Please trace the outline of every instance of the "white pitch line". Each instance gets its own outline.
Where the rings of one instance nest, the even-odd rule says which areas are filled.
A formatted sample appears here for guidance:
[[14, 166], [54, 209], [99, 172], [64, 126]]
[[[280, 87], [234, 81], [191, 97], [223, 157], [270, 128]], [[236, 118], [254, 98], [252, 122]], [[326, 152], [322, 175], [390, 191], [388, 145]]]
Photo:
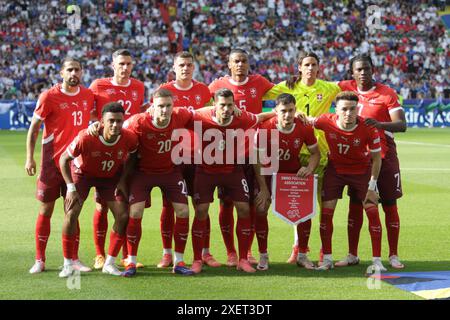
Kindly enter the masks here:
[[441, 147], [450, 148], [450, 145], [448, 144], [442, 144], [426, 143], [420, 142], [402, 141], [396, 140], [396, 143], [401, 144], [419, 145], [435, 147]]

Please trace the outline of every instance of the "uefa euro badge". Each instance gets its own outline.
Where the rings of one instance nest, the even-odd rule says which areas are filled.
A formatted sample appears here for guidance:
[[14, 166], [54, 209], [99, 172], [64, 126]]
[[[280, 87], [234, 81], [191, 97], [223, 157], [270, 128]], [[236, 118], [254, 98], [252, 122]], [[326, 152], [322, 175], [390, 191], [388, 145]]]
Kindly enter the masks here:
[[316, 214], [317, 198], [317, 183], [318, 179], [317, 175], [312, 176], [312, 175], [307, 178], [299, 178], [296, 174], [274, 173], [272, 180], [272, 197], [273, 202], [272, 211], [281, 219], [290, 224], [296, 225], [310, 219]]

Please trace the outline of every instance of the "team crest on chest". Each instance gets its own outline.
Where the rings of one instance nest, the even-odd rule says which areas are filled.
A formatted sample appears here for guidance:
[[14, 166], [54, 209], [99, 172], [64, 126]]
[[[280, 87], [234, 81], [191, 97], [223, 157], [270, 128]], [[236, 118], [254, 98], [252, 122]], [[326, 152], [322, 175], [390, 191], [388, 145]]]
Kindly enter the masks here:
[[298, 138], [294, 140], [294, 148], [299, 148], [300, 144], [300, 138], [299, 140]]
[[195, 100], [197, 105], [199, 105], [201, 102], [201, 96], [197, 94], [196, 96], [195, 94]]
[[357, 146], [356, 147], [360, 145], [361, 141], [359, 138], [355, 138], [353, 141], [353, 146]]
[[122, 159], [124, 152], [121, 150], [119, 150], [117, 154], [117, 159]]
[[139, 100], [138, 99], [138, 92], [134, 90], [132, 92], [132, 99], [135, 101]]
[[253, 87], [250, 89], [250, 93], [252, 97], [252, 98], [256, 98], [257, 94], [257, 89]]
[[317, 93], [317, 101], [322, 101], [323, 97], [323, 95], [319, 93], [318, 95]]
[[85, 112], [86, 111], [88, 107], [88, 103], [85, 99], [84, 101], [83, 99], [82, 104]]

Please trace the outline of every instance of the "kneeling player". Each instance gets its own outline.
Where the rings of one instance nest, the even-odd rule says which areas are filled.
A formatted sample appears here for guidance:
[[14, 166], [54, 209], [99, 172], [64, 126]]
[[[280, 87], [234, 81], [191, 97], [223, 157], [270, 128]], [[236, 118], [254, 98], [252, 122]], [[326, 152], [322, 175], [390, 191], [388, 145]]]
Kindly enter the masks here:
[[[278, 173], [296, 173], [300, 177], [305, 178], [311, 175], [318, 165], [320, 158], [320, 152], [317, 145], [317, 141], [314, 135], [314, 131], [312, 127], [304, 124], [299, 119], [295, 118], [296, 106], [296, 100], [291, 94], [282, 94], [277, 97], [275, 109], [277, 116], [262, 123], [258, 131], [258, 150], [261, 155], [273, 157], [272, 152], [277, 152], [278, 168]], [[267, 217], [270, 204], [271, 181], [272, 176], [268, 175], [263, 178], [260, 173], [260, 166], [258, 163], [255, 167], [255, 173], [259, 188], [259, 192], [256, 198], [256, 216], [255, 229], [260, 251], [260, 259], [257, 269], [262, 270], [268, 270], [267, 238], [268, 236], [268, 224]], [[299, 242], [299, 252], [297, 258], [297, 265], [309, 269], [314, 269], [314, 265], [307, 257], [308, 244], [311, 227], [311, 219], [297, 225], [297, 230]], [[307, 167], [301, 167], [299, 158], [299, 153], [304, 143], [306, 145], [311, 154]], [[272, 135], [273, 130], [277, 133], [278, 139]], [[267, 143], [262, 142], [261, 139], [265, 139]], [[270, 167], [274, 167], [272, 162]]]
[[[119, 103], [113, 102], [104, 106], [102, 113], [101, 127], [99, 137], [94, 137], [89, 135], [86, 130], [82, 130], [61, 157], [60, 162], [61, 171], [67, 186], [67, 191], [65, 203], [65, 217], [63, 225], [63, 242], [64, 266], [58, 277], [68, 277], [73, 274], [72, 257], [75, 241], [75, 234], [78, 218], [85, 200], [89, 193], [91, 187], [95, 187], [103, 199], [105, 199], [114, 216], [115, 220], [110, 237], [110, 244], [107, 258], [102, 270], [104, 274], [121, 275], [121, 273], [114, 264], [117, 255], [124, 242], [128, 216], [127, 205], [120, 193], [125, 193], [123, 180], [121, 176], [122, 168], [129, 154], [136, 151], [138, 142], [137, 138], [132, 132], [122, 129], [124, 112], [123, 108]], [[74, 159], [72, 165], [70, 168], [70, 162]]]
[[323, 263], [317, 270], [327, 270], [333, 268], [332, 255], [332, 239], [333, 225], [332, 220], [338, 199], [342, 198], [342, 192], [346, 185], [356, 191], [359, 199], [363, 203], [369, 222], [369, 228], [372, 244], [373, 266], [381, 271], [386, 271], [381, 262], [381, 224], [377, 205], [379, 198], [376, 188], [376, 182], [381, 168], [381, 153], [380, 138], [377, 129], [366, 125], [363, 118], [357, 116], [358, 96], [352, 92], [345, 91], [338, 94], [336, 98], [336, 114], [325, 114], [315, 119], [314, 126], [318, 129], [323, 130], [330, 149], [328, 157], [329, 161], [324, 177], [322, 196], [322, 210], [320, 220], [320, 232], [324, 257]]

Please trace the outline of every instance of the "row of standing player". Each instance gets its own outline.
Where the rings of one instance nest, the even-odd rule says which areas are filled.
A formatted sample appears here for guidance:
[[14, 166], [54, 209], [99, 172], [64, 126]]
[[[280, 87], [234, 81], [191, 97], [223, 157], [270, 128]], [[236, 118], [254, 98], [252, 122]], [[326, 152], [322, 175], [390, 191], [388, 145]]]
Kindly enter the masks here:
[[[340, 89], [336, 84], [317, 79], [319, 60], [313, 53], [299, 57], [299, 68], [300, 78], [274, 85], [258, 75], [248, 75], [249, 63], [247, 54], [240, 50], [235, 50], [230, 54], [229, 63], [231, 75], [214, 81], [208, 89], [205, 85], [192, 79], [194, 65], [192, 56], [187, 53], [178, 54], [174, 62], [174, 70], [176, 74], [176, 80], [163, 86], [174, 92], [174, 106], [200, 107], [210, 100], [214, 88], [228, 87], [234, 92], [236, 104], [240, 107], [255, 113], [261, 112], [263, 99], [272, 99], [282, 92], [291, 92], [297, 99], [297, 108], [315, 116], [328, 111], [332, 100]], [[404, 117], [401, 107], [395, 105], [396, 97], [394, 92], [381, 84], [373, 83], [371, 62], [369, 58], [360, 56], [353, 59], [352, 68], [356, 81], [338, 83], [340, 87], [347, 87], [360, 94], [360, 114], [367, 112], [371, 119], [365, 120], [372, 125], [391, 132], [404, 131]], [[122, 102], [127, 113], [139, 112], [143, 101], [143, 93], [132, 89], [130, 85], [138, 81], [130, 78], [132, 66], [131, 54], [123, 50], [115, 53], [113, 61], [114, 77], [110, 79], [99, 79], [90, 86], [94, 91], [98, 88], [94, 99], [104, 99], [104, 103], [113, 100]], [[44, 267], [46, 242], [50, 231], [50, 219], [55, 199], [42, 199], [42, 189], [38, 188], [38, 198], [42, 203], [36, 227], [36, 236], [37, 250], [36, 263], [29, 272], [40, 272]], [[396, 257], [396, 245], [398, 241], [398, 217], [395, 200], [399, 195], [381, 196], [388, 224], [391, 264], [397, 267], [401, 266]], [[235, 265], [237, 261], [234, 246], [232, 228], [233, 223], [232, 206], [225, 196], [221, 203], [220, 216], [221, 228], [227, 248], [228, 256], [227, 265]], [[162, 267], [169, 266], [172, 262], [171, 246], [173, 230], [173, 209], [165, 205], [161, 219], [164, 252], [162, 260], [158, 266]], [[95, 236], [98, 256], [104, 257], [104, 242], [106, 231], [105, 222], [106, 216], [104, 206], [98, 206], [95, 214], [96, 228]], [[362, 223], [362, 205], [352, 203], [350, 212], [351, 220], [356, 222], [349, 225], [349, 231], [354, 231], [350, 236], [350, 254], [356, 257], [355, 244], [355, 233], [359, 234]], [[33, 136], [37, 136], [36, 132], [45, 116], [40, 115], [38, 104], [35, 120], [31, 127], [28, 141], [27, 170], [30, 175], [35, 173], [35, 164], [33, 160]], [[202, 257], [205, 263], [212, 266], [219, 265], [208, 251], [208, 235]], [[87, 120], [82, 118], [81, 113], [71, 113], [69, 119], [73, 119], [74, 125], [87, 125]], [[62, 72], [63, 80], [62, 87], [69, 85], [72, 79], [69, 73], [64, 80], [64, 72], [72, 72], [65, 67]], [[401, 195], [399, 170], [395, 174], [395, 185]], [[324, 139], [318, 133], [319, 145], [326, 151]], [[386, 139], [391, 145], [391, 154], [395, 154], [395, 146], [392, 139]], [[326, 166], [326, 157], [322, 157], [318, 171]], [[307, 151], [302, 151], [302, 163], [309, 156]], [[44, 145], [49, 142], [44, 131]], [[45, 100], [45, 92], [39, 99]], [[48, 119], [47, 123], [51, 124], [53, 119]], [[299, 246], [295, 245], [293, 252], [295, 252]], [[75, 92], [80, 89], [74, 85]], [[41, 172], [40, 179], [46, 175]], [[389, 232], [396, 228], [397, 232]], [[97, 106], [102, 104], [97, 100]], [[64, 130], [73, 133], [74, 130]], [[306, 251], [307, 247], [299, 250]]]

